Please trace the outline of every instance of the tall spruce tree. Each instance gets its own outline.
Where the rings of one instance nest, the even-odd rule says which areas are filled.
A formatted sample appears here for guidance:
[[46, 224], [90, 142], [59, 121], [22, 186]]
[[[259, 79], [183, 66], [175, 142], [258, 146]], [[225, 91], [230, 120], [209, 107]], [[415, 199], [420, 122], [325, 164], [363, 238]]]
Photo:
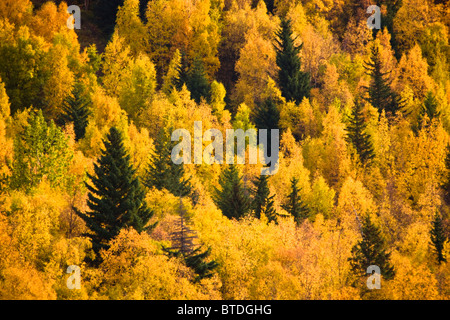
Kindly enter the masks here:
[[75, 140], [78, 141], [85, 137], [86, 128], [88, 124], [88, 118], [90, 114], [88, 107], [89, 102], [87, 100], [83, 95], [80, 85], [75, 85], [71, 95], [67, 97], [64, 103], [63, 109], [63, 113], [61, 115], [60, 120], [63, 125], [72, 122], [74, 126]]
[[184, 83], [191, 94], [191, 98], [197, 103], [200, 103], [202, 96], [206, 101], [210, 101], [211, 91], [211, 86], [207, 78], [203, 63], [203, 62], [200, 58], [196, 57], [193, 62], [189, 65], [187, 57], [185, 53], [181, 51], [181, 60], [180, 64], [177, 68], [177, 72], [178, 74], [175, 80], [175, 87], [180, 91]]
[[176, 78], [174, 82], [177, 90], [181, 90], [185, 83], [187, 87], [188, 77], [189, 66], [188, 64], [187, 57], [184, 51], [181, 51], [180, 54], [181, 55], [180, 64], [176, 67], [177, 73], [177, 74]]
[[194, 271], [196, 275], [194, 282], [197, 282], [205, 278], [209, 278], [213, 276], [213, 270], [218, 267], [218, 262], [212, 261], [206, 262], [206, 259], [210, 256], [211, 248], [209, 248], [202, 252], [202, 247], [195, 244], [193, 240], [197, 238], [196, 233], [187, 224], [186, 213], [180, 197], [179, 215], [179, 219], [176, 225], [176, 230], [171, 235], [172, 247], [168, 248], [163, 247], [163, 250], [167, 253], [169, 257], [182, 257], [186, 265]]
[[386, 252], [386, 244], [384, 238], [382, 237], [380, 229], [371, 221], [369, 216], [367, 215], [362, 218], [362, 225], [361, 232], [362, 238], [351, 250], [352, 255], [349, 259], [352, 271], [361, 276], [366, 275], [367, 268], [371, 265], [375, 265], [379, 267], [382, 276], [387, 280], [394, 278], [395, 272], [394, 268], [390, 262], [390, 254]]
[[367, 90], [368, 96], [364, 99], [381, 112], [383, 110], [388, 113], [395, 114], [399, 106], [399, 101], [397, 95], [392, 91], [390, 86], [391, 82], [385, 77], [389, 72], [382, 73], [382, 64], [380, 59], [379, 50], [377, 45], [372, 45], [371, 52], [370, 61], [364, 63], [364, 68], [371, 79], [369, 87], [363, 87]]
[[[264, 147], [268, 156], [271, 156], [271, 140], [272, 142], [271, 133], [272, 135], [271, 129], [278, 129], [280, 118], [280, 112], [276, 104], [272, 99], [268, 98], [261, 103], [258, 103], [253, 113], [253, 122], [258, 130], [258, 135], [260, 134], [259, 129], [267, 129], [267, 143]], [[260, 137], [257, 141], [261, 141]]]
[[203, 63], [201, 59], [197, 57], [194, 60], [188, 72], [187, 77], [186, 85], [191, 94], [191, 98], [198, 103], [200, 103], [202, 97], [207, 101], [211, 100], [210, 99], [210, 95], [211, 87], [209, 82], [207, 78]]
[[363, 106], [361, 102], [358, 98], [355, 101], [351, 116], [349, 120], [349, 123], [346, 129], [347, 131], [347, 135], [346, 140], [354, 146], [356, 150], [360, 160], [363, 165], [369, 164], [374, 157], [375, 156], [371, 139], [370, 135], [366, 131], [366, 124], [365, 119], [363, 113]]
[[191, 195], [192, 191], [192, 186], [189, 179], [184, 178], [184, 164], [174, 164], [171, 158], [171, 152], [175, 144], [171, 139], [170, 133], [171, 129], [162, 128], [159, 133], [157, 138], [155, 141], [155, 148], [150, 156], [150, 160], [144, 178], [143, 183], [146, 187], [150, 188], [154, 187], [159, 190], [166, 189], [174, 195], [183, 197]]
[[308, 218], [309, 213], [309, 209], [307, 207], [303, 202], [299, 194], [299, 190], [297, 185], [298, 183], [298, 179], [294, 177], [291, 180], [291, 191], [288, 197], [288, 201], [282, 205], [282, 208], [292, 215], [294, 218], [295, 223], [299, 226], [304, 220]]
[[211, 252], [211, 248], [209, 247], [204, 251], [202, 253], [202, 247], [200, 247], [195, 249], [188, 255], [184, 257], [185, 262], [188, 267], [194, 270], [196, 276], [193, 282], [197, 282], [205, 278], [209, 278], [213, 276], [213, 270], [217, 268], [220, 265], [214, 260], [207, 262], [206, 263], [206, 259], [210, 256]]
[[220, 189], [215, 187], [212, 197], [215, 204], [227, 218], [232, 219], [232, 218], [239, 219], [248, 213], [251, 208], [251, 204], [244, 187], [242, 183], [242, 179], [236, 166], [234, 165], [230, 165], [220, 174], [219, 181]]
[[442, 219], [439, 213], [437, 212], [432, 223], [432, 227], [430, 233], [431, 242], [439, 264], [447, 261], [444, 255], [444, 245], [447, 240], [445, 233]]
[[276, 63], [279, 68], [278, 77], [278, 83], [283, 97], [288, 101], [295, 101], [296, 103], [300, 103], [304, 97], [309, 97], [310, 89], [310, 78], [309, 73], [301, 71], [301, 60], [299, 55], [302, 45], [296, 47], [294, 43], [293, 33], [290, 20], [282, 18], [280, 28], [276, 34], [275, 44], [276, 56]]
[[[76, 209], [75, 211], [85, 222], [90, 232], [85, 235], [92, 240], [92, 247], [95, 253], [108, 248], [108, 242], [118, 234], [123, 227], [132, 227], [139, 232], [151, 230], [156, 224], [147, 224], [153, 215], [153, 211], [149, 208], [144, 200], [145, 194], [130, 162], [130, 158], [125, 149], [122, 136], [118, 129], [112, 126], [104, 142], [105, 148], [94, 167], [94, 175], [87, 174], [91, 183], [85, 183], [89, 192], [87, 204], [90, 210], [84, 213]], [[100, 262], [98, 255], [93, 263]]]
[[268, 218], [268, 222], [274, 221], [277, 222], [277, 213], [274, 206], [274, 195], [270, 196], [270, 192], [268, 184], [268, 175], [259, 175], [253, 182], [255, 188], [253, 191], [254, 194], [252, 202], [252, 209], [254, 214], [256, 218], [260, 219], [262, 213]]
[[423, 102], [421, 109], [418, 116], [417, 123], [417, 127], [419, 131], [422, 127], [425, 116], [426, 115], [428, 119], [429, 123], [440, 116], [440, 112], [436, 109], [438, 109], [438, 103], [436, 99], [431, 91], [428, 91]]
[[450, 204], [450, 143], [446, 148], [446, 153], [445, 164], [446, 172], [444, 176], [443, 181], [441, 186], [443, 190], [444, 194], [444, 198], [447, 203]]

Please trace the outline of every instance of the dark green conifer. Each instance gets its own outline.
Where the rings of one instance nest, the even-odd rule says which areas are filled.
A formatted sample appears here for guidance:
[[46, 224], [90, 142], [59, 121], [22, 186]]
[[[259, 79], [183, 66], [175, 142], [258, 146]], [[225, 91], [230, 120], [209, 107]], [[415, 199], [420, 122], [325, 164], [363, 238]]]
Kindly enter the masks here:
[[177, 71], [177, 76], [174, 82], [175, 86], [177, 90], [181, 90], [185, 83], [187, 87], [188, 77], [189, 66], [188, 64], [187, 57], [184, 51], [180, 51], [181, 56], [181, 60], [180, 63], [176, 69]]
[[356, 273], [356, 275], [363, 276], [367, 274], [367, 268], [372, 265], [377, 265], [380, 269], [381, 275], [387, 280], [394, 278], [395, 272], [394, 268], [390, 262], [390, 254], [387, 253], [385, 240], [382, 236], [380, 229], [374, 224], [373, 224], [368, 215], [363, 217], [361, 232], [362, 238], [352, 249], [352, 257], [349, 259], [352, 271]]
[[191, 94], [191, 98], [198, 103], [200, 103], [202, 97], [207, 101], [211, 100], [210, 99], [210, 94], [211, 88], [205, 72], [203, 63], [201, 59], [196, 58], [193, 62], [189, 70], [187, 77], [186, 85]]
[[437, 259], [437, 261], [440, 265], [442, 262], [446, 262], [446, 258], [444, 255], [444, 245], [447, 239], [445, 233], [442, 219], [439, 213], [436, 213], [433, 221], [432, 222], [432, 228], [430, 232], [431, 242], [433, 246], [433, 251], [435, 252]]
[[446, 153], [445, 164], [446, 170], [441, 187], [442, 187], [444, 194], [444, 198], [447, 203], [450, 203], [450, 145], [447, 145], [446, 149]]
[[195, 244], [193, 240], [197, 238], [196, 233], [187, 224], [186, 213], [180, 197], [179, 216], [176, 226], [176, 230], [171, 234], [172, 247], [168, 248], [163, 247], [163, 250], [167, 253], [169, 257], [182, 257], [186, 265], [194, 271], [196, 275], [194, 282], [198, 282], [202, 279], [212, 277], [213, 275], [213, 270], [219, 265], [214, 261], [206, 262], [206, 259], [210, 256], [211, 248], [209, 248], [202, 252], [202, 247]]
[[256, 107], [253, 113], [253, 121], [255, 125], [258, 130], [258, 141], [262, 142], [261, 141], [260, 134], [260, 129], [267, 129], [267, 142], [264, 147], [268, 156], [271, 156], [271, 143], [272, 139], [271, 135], [272, 133], [271, 129], [278, 129], [278, 126], [280, 118], [280, 112], [277, 107], [275, 103], [272, 99], [268, 98], [261, 103], [257, 103]]
[[228, 165], [219, 178], [219, 184], [221, 189], [214, 187], [213, 200], [216, 205], [228, 219], [233, 219], [231, 218], [239, 219], [248, 213], [251, 208], [251, 204], [245, 189], [242, 183], [242, 179], [236, 166], [234, 165]]
[[88, 124], [88, 118], [90, 114], [88, 107], [88, 100], [84, 97], [80, 85], [75, 85], [71, 95], [67, 97], [64, 103], [63, 110], [61, 117], [62, 124], [73, 123], [74, 127], [75, 139], [77, 141], [85, 137], [86, 128]]
[[310, 77], [308, 73], [301, 71], [301, 61], [299, 55], [302, 45], [296, 47], [294, 43], [293, 33], [290, 20], [282, 19], [280, 27], [276, 34], [276, 47], [276, 63], [279, 68], [278, 77], [278, 83], [283, 97], [288, 101], [295, 101], [296, 103], [300, 103], [304, 97], [309, 97], [310, 89]]
[[386, 77], [390, 72], [382, 72], [382, 65], [379, 54], [379, 50], [377, 45], [373, 45], [371, 49], [371, 54], [370, 61], [365, 63], [364, 67], [371, 79], [369, 87], [363, 87], [367, 90], [368, 96], [364, 99], [381, 112], [384, 109], [386, 113], [395, 114], [399, 106], [398, 96], [391, 90], [390, 81]]
[[440, 112], [437, 110], [438, 106], [438, 103], [436, 99], [431, 91], [428, 91], [423, 103], [420, 111], [418, 116], [417, 125], [419, 131], [422, 127], [425, 116], [426, 115], [428, 119], [427, 118], [428, 122], [429, 123], [440, 116]]
[[209, 278], [213, 276], [213, 270], [217, 268], [220, 265], [215, 261], [213, 260], [206, 263], [206, 259], [210, 256], [211, 252], [211, 247], [207, 248], [206, 250], [202, 252], [202, 247], [200, 247], [195, 249], [192, 253], [184, 257], [186, 265], [192, 269], [193, 269], [196, 274], [196, 276], [193, 282], [197, 282], [205, 278]]
[[346, 140], [354, 146], [361, 162], [364, 165], [368, 164], [375, 156], [371, 139], [370, 135], [366, 131], [366, 123], [363, 112], [363, 106], [360, 100], [355, 100], [354, 106], [347, 128], [347, 135]]
[[306, 219], [307, 219], [309, 214], [309, 210], [302, 200], [299, 194], [299, 190], [297, 185], [299, 180], [294, 177], [291, 180], [291, 191], [288, 197], [288, 201], [281, 207], [294, 217], [294, 220], [298, 226]]
[[[154, 212], [149, 208], [144, 200], [145, 194], [133, 167], [130, 162], [130, 158], [125, 149], [122, 136], [118, 129], [113, 126], [110, 130], [104, 143], [105, 148], [102, 152], [98, 160], [94, 165], [94, 175], [87, 174], [91, 183], [85, 183], [89, 191], [87, 204], [90, 210], [86, 212], [75, 211], [85, 222], [90, 232], [85, 235], [91, 239], [94, 252], [97, 253], [102, 249], [107, 249], [109, 241], [119, 234], [120, 230], [125, 227], [132, 227], [139, 232], [151, 230], [156, 224], [149, 225], [148, 223]], [[100, 262], [98, 256], [94, 262]]]
[[267, 217], [269, 222], [273, 221], [277, 222], [277, 213], [274, 206], [274, 195], [270, 196], [270, 192], [268, 184], [268, 175], [259, 175], [253, 182], [254, 186], [255, 186], [253, 199], [252, 202], [252, 209], [254, 214], [256, 218], [260, 219], [262, 213]]
[[211, 88], [210, 84], [207, 78], [203, 63], [201, 59], [197, 57], [194, 60], [191, 65], [189, 65], [186, 54], [183, 52], [181, 52], [181, 60], [180, 64], [177, 69], [178, 75], [175, 81], [175, 86], [177, 90], [181, 90], [184, 83], [191, 94], [191, 98], [198, 103], [200, 103], [202, 97], [207, 101], [210, 101]]
[[146, 170], [145, 176], [143, 183], [146, 187], [150, 188], [154, 187], [159, 190], [166, 189], [174, 195], [183, 197], [191, 195], [192, 187], [190, 180], [184, 177], [184, 164], [174, 164], [171, 158], [171, 153], [175, 143], [171, 141], [171, 137], [170, 135], [171, 129], [162, 128], [159, 133], [157, 138], [155, 141], [155, 147], [150, 156], [150, 161]]

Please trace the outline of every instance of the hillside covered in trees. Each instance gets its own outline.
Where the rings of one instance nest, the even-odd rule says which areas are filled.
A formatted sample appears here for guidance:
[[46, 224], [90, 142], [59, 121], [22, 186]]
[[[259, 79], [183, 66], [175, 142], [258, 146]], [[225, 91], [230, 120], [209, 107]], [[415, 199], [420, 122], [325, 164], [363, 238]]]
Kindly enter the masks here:
[[[264, 0], [80, 0], [69, 3], [61, 1], [0, 0], [0, 299], [450, 299], [450, 139], [450, 1], [426, 0]], [[279, 130], [278, 166], [275, 174], [261, 175], [264, 163], [250, 164], [248, 136], [245, 163], [212, 163], [203, 151], [213, 144], [209, 129], [217, 129], [225, 139], [228, 130]], [[191, 163], [176, 163], [171, 155], [178, 142], [170, 139], [176, 129], [188, 129], [193, 150]], [[367, 268], [373, 264], [381, 269], [381, 289], [369, 289]], [[81, 29], [67, 27], [69, 4], [81, 7]], [[369, 5], [381, 7], [381, 29], [368, 28]], [[70, 285], [68, 266], [77, 266], [81, 276], [79, 289]], [[200, 143], [193, 137], [200, 120], [203, 138]], [[194, 153], [199, 149], [204, 158], [198, 162]]]

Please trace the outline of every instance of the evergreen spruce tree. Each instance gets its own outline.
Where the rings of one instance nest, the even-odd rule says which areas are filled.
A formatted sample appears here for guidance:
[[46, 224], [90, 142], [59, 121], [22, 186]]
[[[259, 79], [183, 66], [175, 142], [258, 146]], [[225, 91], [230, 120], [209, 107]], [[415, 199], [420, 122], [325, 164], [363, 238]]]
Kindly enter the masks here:
[[440, 264], [447, 261], [443, 251], [444, 249], [444, 245], [447, 239], [445, 233], [442, 219], [439, 213], [436, 213], [433, 221], [432, 222], [432, 228], [430, 232], [431, 242], [434, 248], [434, 252], [436, 253], [438, 263]]
[[213, 270], [217, 268], [220, 265], [214, 260], [207, 262], [206, 263], [206, 259], [210, 256], [211, 252], [211, 247], [202, 252], [202, 247], [199, 247], [192, 252], [188, 255], [184, 257], [186, 265], [192, 269], [193, 269], [197, 276], [194, 280], [195, 283], [205, 278], [209, 278], [213, 276]]
[[352, 271], [361, 276], [365, 276], [367, 269], [370, 265], [375, 265], [379, 267], [382, 276], [387, 280], [392, 279], [395, 274], [394, 268], [390, 263], [390, 254], [386, 252], [386, 245], [380, 230], [376, 225], [372, 223], [368, 215], [363, 218], [361, 231], [362, 235], [362, 239], [351, 249], [352, 257], [349, 259]]
[[[130, 162], [130, 158], [125, 149], [122, 136], [118, 129], [112, 127], [108, 133], [107, 138], [104, 142], [105, 148], [94, 167], [94, 175], [87, 174], [92, 184], [86, 183], [89, 192], [87, 204], [90, 210], [83, 213], [76, 209], [76, 212], [85, 222], [90, 231], [86, 236], [91, 239], [94, 252], [97, 253], [102, 249], [107, 249], [109, 241], [119, 234], [120, 230], [125, 227], [132, 227], [139, 232], [151, 230], [156, 224], [147, 225], [154, 212], [148, 208], [144, 200], [145, 194]], [[98, 255], [94, 263], [100, 262]]]
[[374, 152], [370, 136], [366, 131], [366, 125], [364, 117], [362, 110], [363, 106], [359, 100], [356, 100], [352, 112], [347, 129], [347, 135], [346, 140], [354, 146], [361, 162], [364, 165], [368, 164], [374, 157]]
[[174, 146], [170, 136], [171, 129], [162, 128], [159, 133], [158, 137], [155, 141], [155, 148], [150, 157], [150, 161], [147, 167], [143, 183], [146, 187], [150, 188], [154, 187], [159, 190], [166, 189], [174, 195], [183, 197], [191, 195], [192, 191], [192, 186], [189, 179], [184, 178], [184, 164], [174, 164], [171, 158], [171, 152]]
[[63, 125], [72, 122], [74, 126], [75, 140], [77, 141], [85, 137], [86, 128], [88, 124], [88, 118], [90, 114], [88, 107], [88, 101], [83, 96], [80, 86], [76, 85], [73, 90], [71, 95], [67, 97], [64, 103], [63, 110], [61, 117], [61, 121]]
[[233, 219], [231, 218], [239, 219], [248, 213], [251, 208], [251, 204], [246, 193], [246, 191], [242, 184], [242, 179], [236, 166], [234, 165], [229, 165], [221, 174], [219, 181], [220, 189], [214, 187], [213, 200], [216, 205], [228, 219]]
[[182, 257], [186, 265], [194, 271], [196, 275], [194, 282], [198, 282], [202, 279], [214, 276], [212, 271], [219, 265], [214, 261], [206, 262], [206, 259], [210, 256], [211, 250], [210, 248], [202, 252], [202, 247], [194, 244], [193, 240], [197, 238], [196, 233], [186, 224], [186, 213], [180, 197], [179, 215], [179, 219], [176, 225], [176, 230], [171, 234], [172, 247], [168, 248], [163, 247], [163, 250], [167, 253], [169, 257]]
[[418, 116], [417, 127], [419, 131], [422, 127], [423, 122], [425, 115], [428, 117], [428, 121], [431, 123], [432, 120], [439, 117], [441, 113], [437, 110], [438, 106], [438, 103], [436, 99], [431, 91], [428, 91], [426, 96], [422, 105], [422, 107]]
[[173, 253], [179, 253], [186, 256], [193, 252], [195, 247], [194, 240], [198, 239], [196, 232], [191, 229], [187, 224], [186, 210], [185, 209], [182, 202], [182, 198], [180, 197], [179, 207], [178, 212], [179, 218], [175, 224], [175, 231], [171, 233], [171, 238], [172, 246], [169, 248], [165, 248], [165, 251]]
[[381, 112], [383, 109], [387, 113], [395, 114], [398, 108], [399, 104], [398, 98], [394, 92], [390, 89], [390, 81], [385, 76], [389, 73], [383, 73], [381, 70], [382, 67], [379, 52], [378, 46], [373, 45], [371, 49], [371, 54], [370, 61], [365, 63], [364, 67], [367, 73], [371, 78], [370, 87], [363, 87], [367, 90], [368, 96], [364, 99]]
[[201, 59], [195, 57], [195, 59], [189, 70], [186, 83], [187, 87], [191, 94], [191, 98], [198, 103], [200, 103], [202, 96], [206, 101], [210, 101], [210, 94], [211, 88], [207, 78], [203, 63]]
[[252, 209], [254, 214], [256, 218], [261, 219], [261, 214], [265, 214], [269, 221], [269, 222], [273, 221], [277, 222], [277, 213], [274, 207], [274, 195], [270, 196], [270, 192], [268, 184], [268, 175], [259, 175], [253, 182], [255, 189], [253, 190], [254, 194], [252, 202]]
[[290, 20], [282, 19], [280, 27], [276, 34], [276, 47], [276, 63], [279, 68], [278, 77], [278, 83], [283, 97], [288, 101], [295, 101], [297, 104], [301, 102], [304, 97], [309, 97], [310, 89], [310, 77], [308, 73], [301, 71], [301, 61], [299, 55], [302, 45], [296, 47], [294, 43], [293, 33]]
[[447, 203], [450, 204], [450, 145], [447, 145], [446, 150], [446, 156], [445, 161], [446, 173], [444, 177], [444, 180], [442, 184], [442, 188], [444, 193], [444, 198]]
[[[257, 104], [253, 116], [253, 122], [258, 130], [258, 136], [259, 134], [259, 129], [267, 129], [267, 145], [264, 147], [268, 156], [271, 156], [271, 129], [278, 129], [278, 125], [280, 120], [280, 112], [277, 107], [275, 103], [272, 99], [268, 98], [261, 103]], [[259, 138], [258, 141], [262, 141]]]
[[176, 67], [177, 71], [177, 76], [174, 82], [177, 90], [181, 90], [185, 83], [187, 87], [188, 77], [189, 66], [188, 64], [187, 57], [184, 51], [180, 51], [181, 57], [180, 64]]
[[294, 220], [298, 226], [306, 219], [307, 219], [309, 214], [309, 210], [300, 197], [299, 193], [298, 185], [297, 187], [298, 181], [294, 176], [291, 180], [291, 192], [288, 196], [288, 201], [281, 207], [294, 217]]
[[211, 86], [207, 78], [203, 63], [201, 59], [197, 57], [194, 59], [193, 63], [189, 66], [186, 54], [183, 52], [181, 52], [181, 62], [177, 68], [178, 74], [174, 82], [177, 90], [181, 90], [184, 83], [191, 94], [191, 98], [198, 103], [200, 103], [202, 96], [206, 101], [210, 101], [211, 92]]

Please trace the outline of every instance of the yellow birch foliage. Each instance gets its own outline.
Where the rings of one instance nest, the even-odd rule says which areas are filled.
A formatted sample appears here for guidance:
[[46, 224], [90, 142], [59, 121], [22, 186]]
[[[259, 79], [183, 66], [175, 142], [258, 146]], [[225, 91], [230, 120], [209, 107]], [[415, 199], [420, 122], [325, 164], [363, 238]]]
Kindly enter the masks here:
[[434, 82], [428, 74], [428, 65], [426, 59], [422, 57], [422, 52], [419, 45], [415, 45], [408, 53], [403, 55], [398, 64], [398, 83], [393, 84], [396, 88], [397, 92], [401, 92], [407, 86], [412, 89], [415, 98], [422, 101], [428, 91], [434, 88]]
[[287, 129], [285, 133], [281, 136], [279, 160], [279, 168], [278, 173], [270, 177], [270, 182], [274, 189], [275, 198], [278, 203], [284, 203], [284, 200], [290, 192], [291, 188], [291, 179], [295, 177], [298, 181], [299, 194], [304, 203], [311, 193], [310, 174], [309, 170], [304, 167], [303, 162], [302, 149], [296, 142], [289, 129]]
[[102, 88], [97, 88], [91, 98], [92, 102], [91, 113], [86, 131], [85, 137], [79, 142], [80, 148], [87, 156], [96, 158], [100, 154], [100, 150], [104, 147], [102, 142], [111, 126], [115, 126], [121, 130], [124, 135], [125, 139], [127, 139], [128, 123], [126, 113], [120, 107], [117, 99], [106, 95]]
[[12, 139], [8, 139], [7, 134], [7, 128], [8, 124], [11, 120], [10, 113], [10, 105], [8, 96], [7, 96], [4, 84], [0, 78], [0, 144], [3, 148], [0, 148], [0, 180], [3, 175], [8, 174], [10, 170], [8, 169], [7, 164], [8, 162], [12, 161], [13, 147], [13, 143]]
[[189, 61], [193, 61], [197, 57], [202, 59], [208, 76], [212, 79], [219, 66], [219, 60], [217, 56], [217, 50], [220, 39], [217, 19], [211, 6], [210, 0], [193, 1], [175, 0], [157, 0], [149, 3], [146, 13], [147, 21], [147, 39], [148, 43], [147, 52], [156, 66], [157, 71], [159, 75], [165, 74], [171, 58], [177, 49], [186, 53]]
[[104, 59], [102, 66], [103, 75], [102, 80], [103, 87], [108, 95], [117, 97], [122, 89], [122, 79], [130, 76], [131, 69], [129, 67], [132, 60], [130, 48], [125, 42], [125, 40], [120, 36], [118, 32], [115, 32], [106, 47], [103, 55]]
[[427, 25], [433, 21], [432, 13], [433, 11], [430, 7], [430, 2], [417, 0], [405, 0], [395, 16], [394, 21], [395, 38], [399, 45], [399, 49], [403, 53], [411, 49], [415, 44], [416, 39], [419, 39], [426, 25]]
[[348, 83], [344, 80], [339, 80], [340, 76], [335, 65], [326, 63], [325, 66], [325, 73], [322, 79], [323, 84], [323, 88], [322, 93], [324, 97], [323, 105], [329, 105], [336, 100], [340, 101], [342, 105], [353, 105], [353, 96], [350, 90]]
[[62, 112], [61, 107], [63, 104], [65, 99], [70, 95], [74, 81], [74, 75], [68, 65], [68, 49], [61, 45], [57, 44], [50, 48], [46, 60], [45, 68], [47, 73], [49, 74], [49, 78], [44, 85], [43, 90], [45, 105], [44, 114], [51, 119], [55, 119]]
[[18, 191], [13, 192], [7, 200], [8, 200], [4, 205], [4, 210], [8, 213], [11, 225], [14, 226], [12, 233], [12, 237], [17, 240], [16, 246], [27, 262], [36, 262], [45, 257], [50, 252], [53, 239], [59, 228], [59, 217], [60, 213], [66, 204], [61, 192], [56, 193], [52, 190], [47, 182], [43, 181], [37, 188], [34, 195], [26, 195]]
[[28, 21], [31, 18], [33, 5], [30, 0], [5, 0], [0, 2], [0, 17], [9, 20], [9, 22], [17, 25], [21, 25]]
[[146, 32], [144, 23], [141, 20], [139, 16], [139, 0], [126, 0], [121, 7], [120, 5], [117, 12], [116, 25], [116, 32], [123, 38], [125, 43], [130, 47], [131, 54], [135, 57], [140, 53], [143, 53], [146, 48], [146, 43], [145, 34]]
[[146, 26], [148, 34], [147, 35], [148, 46], [147, 51], [151, 59], [155, 64], [158, 74], [165, 74], [170, 60], [176, 49], [187, 52], [188, 48], [188, 41], [192, 33], [192, 27], [189, 23], [188, 16], [191, 10], [186, 7], [190, 1], [176, 0], [157, 0], [149, 2], [146, 12], [147, 23]]
[[304, 154], [306, 166], [312, 173], [318, 169], [329, 185], [334, 188], [339, 188], [344, 181], [345, 177], [349, 174], [351, 169], [349, 156], [347, 152], [347, 145], [345, 139], [346, 134], [345, 130], [345, 126], [342, 122], [342, 116], [336, 105], [331, 105], [327, 114], [323, 120], [323, 128], [322, 136], [318, 139], [312, 139], [305, 143]]
[[331, 33], [327, 30], [323, 32], [310, 24], [308, 24], [303, 30], [295, 32], [299, 32], [303, 45], [301, 51], [302, 67], [303, 71], [309, 72], [311, 78], [311, 82], [313, 87], [317, 85], [319, 80], [319, 73], [322, 66], [333, 54], [338, 52], [338, 47]]
[[249, 30], [246, 36], [246, 43], [240, 51], [240, 57], [236, 64], [236, 71], [239, 75], [239, 79], [237, 83], [234, 100], [238, 103], [245, 103], [253, 109], [255, 101], [261, 101], [263, 93], [271, 78], [275, 79], [277, 75], [275, 67], [276, 65], [275, 61], [276, 55], [272, 42], [263, 38], [255, 28]]
[[156, 74], [154, 65], [150, 60], [147, 55], [140, 55], [132, 61], [128, 67], [130, 71], [125, 74], [120, 83], [119, 96], [118, 100], [120, 105], [127, 113], [131, 120], [136, 120], [141, 110], [147, 106], [148, 106], [148, 101], [152, 99], [156, 88]]
[[220, 62], [218, 58], [218, 47], [220, 39], [220, 32], [218, 23], [219, 13], [212, 8], [210, 0], [198, 0], [192, 2], [193, 8], [189, 16], [189, 24], [192, 28], [193, 34], [188, 53], [191, 60], [195, 59], [197, 57], [202, 57], [207, 75], [210, 79], [214, 79], [214, 76], [220, 65]]
[[402, 120], [390, 135], [393, 139], [391, 148], [394, 155], [394, 174], [396, 178], [396, 183], [399, 190], [405, 197], [410, 199], [413, 203], [417, 203], [421, 194], [427, 189], [427, 185], [438, 185], [440, 176], [444, 169], [445, 147], [448, 142], [448, 136], [440, 124], [433, 124], [429, 127], [425, 127], [419, 132], [417, 137], [413, 136], [407, 122]]
[[336, 210], [339, 219], [344, 228], [351, 229], [358, 233], [362, 219], [366, 215], [373, 215], [376, 211], [376, 206], [369, 191], [365, 188], [361, 182], [350, 177], [348, 177], [344, 183], [340, 191]]
[[42, 7], [37, 10], [29, 26], [33, 31], [37, 35], [43, 37], [47, 42], [51, 43], [55, 35], [60, 32], [68, 33], [72, 33], [76, 36], [75, 31], [67, 28], [67, 19], [69, 18], [69, 14], [67, 11], [67, 6], [66, 2], [62, 2], [57, 6], [53, 1], [48, 1], [43, 4]]
[[387, 299], [402, 300], [431, 300], [440, 299], [436, 278], [435, 277], [427, 266], [422, 264], [420, 265], [412, 263], [408, 257], [402, 256], [396, 252], [393, 252], [391, 256], [392, 258], [392, 262], [395, 267], [396, 274], [393, 280], [382, 282], [381, 286], [386, 288]]
[[[53, 244], [51, 254], [48, 260], [45, 264], [44, 270], [46, 275], [54, 281], [54, 288], [57, 295], [58, 299], [72, 300], [73, 299], [88, 299], [88, 292], [89, 286], [87, 274], [87, 266], [83, 260], [89, 253], [91, 246], [89, 239], [82, 237], [77, 237], [73, 238], [61, 238]], [[80, 267], [81, 281], [81, 289], [69, 289], [67, 286], [67, 281], [70, 276], [67, 272], [67, 267], [73, 265]]]
[[111, 299], [139, 300], [143, 299], [147, 300], [198, 299], [206, 298], [200, 291], [198, 287], [190, 282], [192, 271], [184, 265], [179, 258], [167, 258], [158, 248], [156, 243], [145, 233], [139, 234], [132, 228], [122, 230], [118, 236], [111, 241], [109, 250], [101, 252], [103, 261], [100, 266], [102, 281], [102, 285], [99, 289], [101, 294]]

